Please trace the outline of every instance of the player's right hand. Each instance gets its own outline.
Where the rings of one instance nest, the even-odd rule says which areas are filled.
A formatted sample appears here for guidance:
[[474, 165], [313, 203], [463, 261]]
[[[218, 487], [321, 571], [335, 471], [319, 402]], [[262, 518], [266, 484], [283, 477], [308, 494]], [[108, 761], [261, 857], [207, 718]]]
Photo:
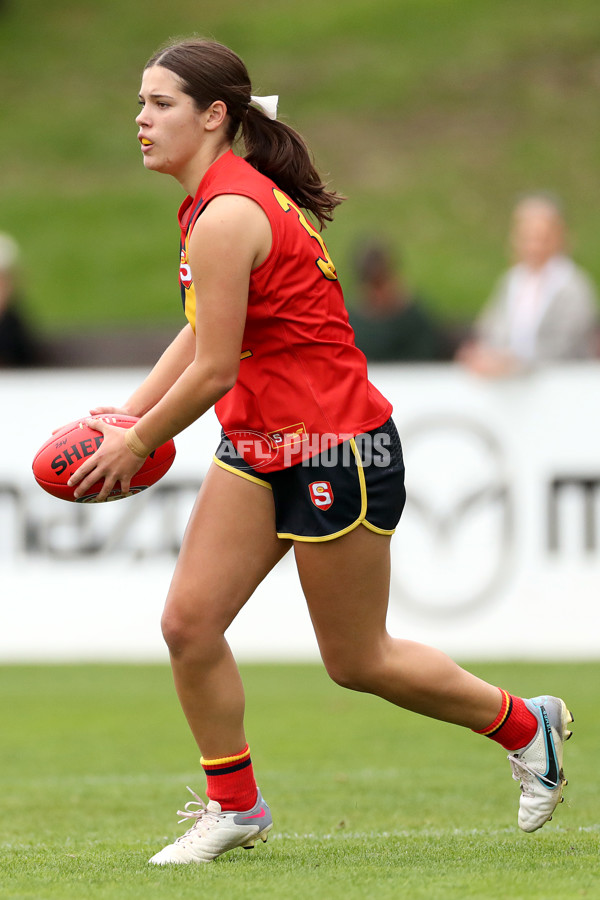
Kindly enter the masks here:
[[85, 494], [96, 481], [103, 480], [103, 485], [96, 498], [97, 503], [106, 501], [116, 483], [120, 483], [122, 493], [128, 494], [131, 479], [144, 463], [144, 459], [138, 456], [126, 445], [125, 438], [126, 429], [112, 425], [101, 419], [89, 419], [84, 423], [93, 429], [101, 432], [103, 436], [102, 444], [91, 456], [86, 459], [71, 476], [67, 486], [76, 488], [74, 495], [76, 500]]

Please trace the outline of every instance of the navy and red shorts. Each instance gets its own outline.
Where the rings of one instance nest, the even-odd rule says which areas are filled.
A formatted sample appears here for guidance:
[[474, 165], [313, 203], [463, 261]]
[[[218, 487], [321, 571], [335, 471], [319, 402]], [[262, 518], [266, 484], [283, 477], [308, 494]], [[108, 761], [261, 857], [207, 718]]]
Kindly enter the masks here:
[[392, 418], [375, 429], [330, 447], [303, 462], [274, 472], [264, 473], [249, 466], [224, 433], [214, 459], [215, 463], [225, 469], [273, 491], [277, 534], [280, 538], [314, 542], [331, 540], [349, 532], [360, 524], [375, 532], [387, 535], [393, 534], [405, 505], [404, 466], [401, 443]]

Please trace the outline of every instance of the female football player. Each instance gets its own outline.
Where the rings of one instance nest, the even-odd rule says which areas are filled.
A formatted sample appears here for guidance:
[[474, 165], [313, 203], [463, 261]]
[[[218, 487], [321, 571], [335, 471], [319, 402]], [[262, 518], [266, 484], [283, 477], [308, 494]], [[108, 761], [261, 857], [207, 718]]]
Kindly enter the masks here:
[[[190, 38], [157, 51], [144, 69], [139, 97], [138, 134], [145, 168], [177, 178], [187, 196], [178, 212], [181, 237], [180, 284], [187, 323], [121, 411], [140, 418], [130, 431], [89, 420], [105, 436], [101, 447], [71, 478], [79, 494], [103, 478], [102, 501], [118, 480], [124, 492], [147, 454], [214, 407], [224, 430], [221, 442], [191, 514], [162, 618], [178, 696], [201, 755], [207, 781], [207, 805], [195, 794], [182, 811], [192, 827], [151, 859], [154, 864], [206, 862], [231, 849], [267, 839], [272, 816], [256, 784], [244, 728], [244, 695], [239, 673], [223, 633], [270, 570], [292, 548], [323, 661], [330, 676], [342, 686], [380, 696], [405, 709], [469, 728], [493, 739], [509, 750], [514, 776], [521, 782], [520, 827], [532, 832], [549, 819], [563, 792], [562, 748], [571, 716], [562, 700], [545, 696], [525, 701], [479, 679], [433, 648], [388, 635], [386, 626], [390, 573], [390, 540], [404, 506], [403, 461], [389, 403], [368, 380], [365, 357], [355, 347], [336, 271], [320, 233], [343, 199], [323, 184], [298, 133], [276, 119], [274, 98], [254, 97], [245, 65], [230, 49], [211, 41]], [[232, 153], [233, 140], [241, 136], [244, 156]], [[118, 411], [113, 407], [98, 407], [91, 415]]]

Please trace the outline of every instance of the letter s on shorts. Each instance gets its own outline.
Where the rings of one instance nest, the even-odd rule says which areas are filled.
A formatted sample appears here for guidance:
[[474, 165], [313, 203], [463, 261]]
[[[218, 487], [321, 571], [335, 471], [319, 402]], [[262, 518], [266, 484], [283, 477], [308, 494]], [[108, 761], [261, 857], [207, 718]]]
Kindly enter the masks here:
[[329, 509], [333, 503], [333, 491], [331, 485], [328, 481], [318, 481], [310, 483], [309, 488], [310, 496], [313, 503], [316, 507], [322, 510]]

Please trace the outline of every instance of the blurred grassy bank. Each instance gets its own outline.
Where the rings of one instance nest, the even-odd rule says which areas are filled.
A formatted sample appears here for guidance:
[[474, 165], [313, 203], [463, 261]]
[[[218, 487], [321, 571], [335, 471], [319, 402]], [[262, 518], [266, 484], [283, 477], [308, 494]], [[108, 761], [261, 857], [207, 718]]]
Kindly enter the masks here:
[[0, 148], [0, 229], [12, 232], [26, 248], [29, 306], [43, 328], [52, 331], [115, 323], [173, 324], [181, 315], [177, 289], [178, 241], [175, 215], [182, 196], [177, 182], [143, 171], [134, 122], [141, 69], [151, 52], [171, 36], [199, 32], [229, 44], [246, 60], [257, 93], [280, 93], [280, 114], [307, 137], [322, 171], [329, 172], [334, 187], [350, 196], [326, 237], [350, 303], [352, 298], [351, 260], [356, 242], [365, 234], [390, 235], [403, 252], [409, 279], [420, 287], [435, 311], [450, 320], [466, 320], [476, 312], [506, 260], [506, 221], [516, 194], [531, 189], [552, 189], [564, 198], [576, 257], [600, 282], [600, 261], [595, 251], [600, 216], [594, 191], [598, 160], [599, 18], [595, 0], [527, 0], [347, 0], [342, 4], [312, 0], [203, 1], [150, 6], [138, 0], [55, 0], [5, 0], [0, 6], [1, 141]]

